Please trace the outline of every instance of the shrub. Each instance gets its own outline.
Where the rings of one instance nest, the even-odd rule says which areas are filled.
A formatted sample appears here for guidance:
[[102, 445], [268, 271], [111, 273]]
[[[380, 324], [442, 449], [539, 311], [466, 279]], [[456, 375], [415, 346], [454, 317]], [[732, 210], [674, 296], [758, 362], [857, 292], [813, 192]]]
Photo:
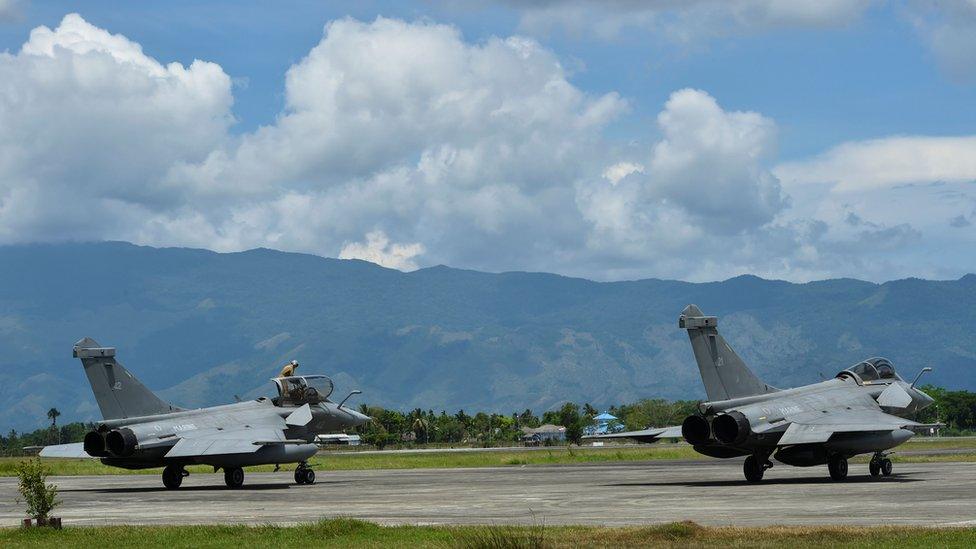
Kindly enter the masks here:
[[17, 470], [19, 480], [18, 490], [27, 506], [27, 515], [36, 519], [45, 519], [54, 508], [62, 502], [57, 499], [57, 487], [53, 484], [46, 484], [48, 472], [38, 459], [22, 460], [18, 465]]

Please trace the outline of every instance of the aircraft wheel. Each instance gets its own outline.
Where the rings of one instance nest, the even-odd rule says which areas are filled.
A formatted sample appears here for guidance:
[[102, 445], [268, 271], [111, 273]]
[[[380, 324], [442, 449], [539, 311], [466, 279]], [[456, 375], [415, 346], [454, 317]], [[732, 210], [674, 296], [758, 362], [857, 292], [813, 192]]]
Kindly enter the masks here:
[[304, 475], [304, 468], [297, 468], [294, 473], [294, 478], [296, 483], [300, 485], [305, 484]]
[[880, 460], [872, 460], [869, 465], [869, 472], [872, 477], [876, 477], [881, 474], [882, 466]]
[[765, 468], [762, 462], [754, 455], [749, 455], [744, 462], [743, 470], [746, 480], [749, 482], [755, 483], [761, 481], [764, 475]]
[[309, 485], [314, 484], [315, 480], [315, 472], [311, 469], [306, 469], [304, 473], [304, 484]]
[[836, 481], [841, 481], [846, 479], [848, 472], [848, 463], [846, 458], [842, 456], [832, 456], [828, 462], [828, 469], [831, 478]]
[[885, 476], [890, 476], [892, 473], [893, 465], [890, 459], [886, 458], [881, 461], [880, 465], [880, 469], [881, 473]]
[[226, 485], [231, 488], [239, 488], [243, 486], [244, 482], [244, 470], [240, 467], [231, 468], [225, 469], [224, 476]]
[[184, 472], [182, 467], [177, 465], [167, 465], [162, 474], [163, 483], [166, 488], [172, 490], [180, 487], [184, 476]]

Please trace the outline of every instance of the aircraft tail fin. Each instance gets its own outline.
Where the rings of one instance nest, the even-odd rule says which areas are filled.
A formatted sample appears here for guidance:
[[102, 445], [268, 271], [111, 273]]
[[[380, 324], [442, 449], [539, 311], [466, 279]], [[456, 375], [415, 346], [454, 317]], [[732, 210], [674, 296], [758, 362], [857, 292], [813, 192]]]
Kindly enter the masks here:
[[679, 327], [687, 330], [709, 401], [725, 400], [774, 392], [779, 390], [762, 382], [747, 366], [718, 332], [717, 327], [717, 317], [707, 316], [695, 305], [688, 305], [679, 318]]
[[86, 337], [75, 344], [73, 350], [73, 356], [81, 360], [104, 420], [120, 419], [160, 414], [182, 410], [162, 400], [147, 388], [115, 359], [115, 348], [100, 346], [95, 340]]

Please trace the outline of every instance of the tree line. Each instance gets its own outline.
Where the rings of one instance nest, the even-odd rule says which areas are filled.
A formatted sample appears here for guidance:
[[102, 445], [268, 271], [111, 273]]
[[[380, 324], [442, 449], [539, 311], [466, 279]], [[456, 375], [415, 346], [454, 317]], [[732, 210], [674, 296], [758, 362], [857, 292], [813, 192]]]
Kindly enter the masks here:
[[[452, 414], [419, 408], [406, 412], [361, 404], [359, 411], [375, 419], [355, 429], [365, 443], [376, 446], [428, 444], [507, 445], [520, 442], [525, 428], [536, 428], [543, 424], [552, 424], [565, 427], [567, 442], [579, 443], [585, 429], [600, 412], [589, 404], [568, 402], [555, 409], [537, 415], [530, 409], [503, 414], [480, 411], [471, 414], [462, 410]], [[918, 414], [915, 420], [925, 423], [944, 423], [943, 435], [967, 435], [976, 433], [976, 393], [964, 390], [950, 391], [940, 387], [926, 385], [921, 388], [935, 400], [934, 404]], [[634, 403], [610, 407], [607, 411], [619, 419], [613, 427], [622, 430], [636, 430], [658, 426], [679, 425], [686, 416], [694, 413], [698, 402], [689, 400], [642, 399]], [[47, 415], [53, 425], [20, 435], [13, 429], [5, 436], [0, 435], [0, 455], [24, 455], [23, 447], [82, 441], [95, 424], [77, 422], [58, 426], [56, 422], [61, 413], [52, 408]]]

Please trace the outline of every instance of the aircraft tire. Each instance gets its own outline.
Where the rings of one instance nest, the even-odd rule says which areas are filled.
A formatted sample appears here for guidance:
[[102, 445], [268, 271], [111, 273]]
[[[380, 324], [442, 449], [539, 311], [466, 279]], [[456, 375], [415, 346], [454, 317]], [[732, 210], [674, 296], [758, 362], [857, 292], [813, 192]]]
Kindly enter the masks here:
[[748, 482], [755, 483], [761, 481], [764, 475], [764, 469], [763, 465], [755, 455], [750, 455], [745, 459], [743, 466], [743, 470], [745, 477]]
[[315, 480], [315, 472], [311, 469], [306, 469], [304, 473], [304, 482], [306, 485], [310, 485], [314, 484]]
[[242, 487], [244, 483], [244, 472], [242, 468], [238, 467], [226, 468], [224, 474], [225, 484], [230, 488], [236, 489]]
[[304, 468], [297, 468], [294, 473], [294, 477], [296, 484], [302, 485], [305, 484], [304, 477]]
[[876, 477], [881, 474], [882, 466], [879, 460], [872, 460], [869, 465], [869, 472], [872, 477]]
[[893, 469], [893, 465], [890, 459], [886, 458], [881, 461], [880, 466], [880, 472], [885, 476], [891, 476]]
[[848, 474], [848, 463], [846, 458], [842, 456], [832, 456], [828, 462], [828, 470], [831, 478], [836, 481], [842, 481], [846, 479]]
[[167, 465], [162, 474], [163, 483], [166, 488], [172, 490], [178, 489], [181, 485], [183, 478], [183, 470], [181, 466], [173, 465]]

